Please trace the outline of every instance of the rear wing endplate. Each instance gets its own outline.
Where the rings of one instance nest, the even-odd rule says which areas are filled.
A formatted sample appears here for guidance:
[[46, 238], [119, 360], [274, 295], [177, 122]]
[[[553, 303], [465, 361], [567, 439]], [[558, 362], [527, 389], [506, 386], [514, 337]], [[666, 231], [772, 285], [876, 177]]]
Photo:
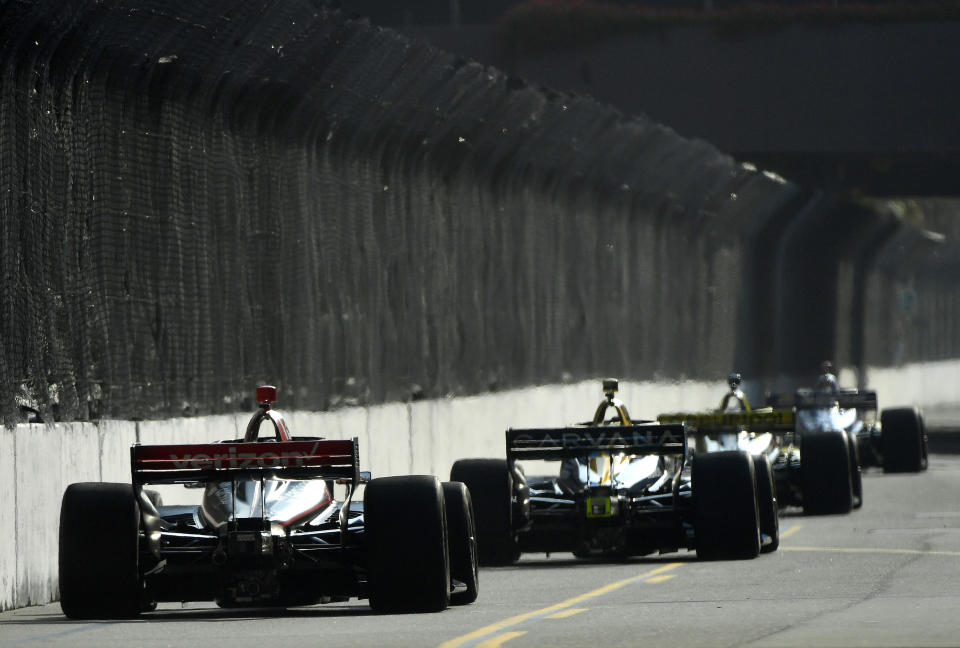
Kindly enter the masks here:
[[580, 426], [559, 428], [511, 429], [506, 432], [507, 460], [538, 459], [554, 460], [558, 459], [582, 457], [594, 452], [622, 453], [628, 455], [686, 455], [686, 428], [682, 423], [672, 424], [647, 423], [643, 424], [600, 426]]
[[135, 445], [130, 448], [133, 484], [209, 482], [229, 480], [242, 476], [262, 477], [268, 474], [285, 479], [349, 479], [355, 484], [360, 482], [357, 444], [355, 440], [322, 440], [271, 442], [230, 442], [206, 444], [168, 445]]
[[793, 410], [781, 410], [783, 411], [749, 412], [684, 413], [661, 414], [657, 419], [662, 423], [674, 423], [685, 422], [699, 433], [706, 433], [739, 429], [745, 429], [755, 433], [786, 433], [793, 432], [795, 427]]

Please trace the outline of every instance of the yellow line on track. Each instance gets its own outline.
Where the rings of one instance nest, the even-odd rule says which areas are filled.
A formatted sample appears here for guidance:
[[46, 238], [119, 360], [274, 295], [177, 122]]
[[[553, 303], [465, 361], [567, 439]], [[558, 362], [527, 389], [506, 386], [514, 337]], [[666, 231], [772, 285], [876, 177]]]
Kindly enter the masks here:
[[526, 631], [514, 631], [508, 632], [487, 639], [477, 644], [477, 648], [499, 648], [504, 643], [519, 636], [526, 634]]
[[949, 551], [902, 549], [870, 548], [830, 547], [792, 546], [788, 547], [780, 546], [779, 551], [798, 552], [844, 553], [857, 554], [922, 555], [960, 557], [960, 551]]
[[666, 581], [671, 579], [676, 575], [672, 574], [664, 574], [656, 576], [644, 580], [645, 583], [654, 584]]
[[791, 535], [799, 530], [803, 525], [796, 524], [780, 534], [780, 540], [787, 538]]
[[660, 567], [638, 575], [610, 583], [604, 586], [547, 607], [507, 618], [498, 622], [485, 626], [464, 635], [449, 640], [439, 645], [438, 648], [457, 648], [470, 641], [522, 623], [530, 619], [559, 611], [571, 607], [591, 598], [597, 597], [618, 589], [635, 582], [647, 579], [678, 567], [684, 563], [669, 563]]
[[554, 619], [560, 619], [567, 618], [576, 614], [581, 613], [587, 610], [587, 608], [573, 608], [565, 610], [546, 616], [545, 618]]

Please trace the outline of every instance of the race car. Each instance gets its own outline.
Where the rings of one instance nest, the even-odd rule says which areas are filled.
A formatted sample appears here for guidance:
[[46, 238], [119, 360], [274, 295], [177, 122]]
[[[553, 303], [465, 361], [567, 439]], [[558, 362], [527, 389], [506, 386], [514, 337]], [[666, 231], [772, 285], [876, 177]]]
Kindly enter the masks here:
[[794, 401], [797, 407], [783, 408], [769, 407], [753, 411], [739, 388], [741, 374], [731, 374], [728, 380], [730, 389], [721, 402], [720, 409], [713, 412], [684, 412], [664, 414], [657, 417], [660, 422], [685, 422], [692, 428], [697, 453], [737, 448], [748, 451], [758, 463], [758, 474], [764, 472], [760, 465], [769, 466], [775, 491], [777, 506], [801, 506], [807, 514], [846, 513], [862, 505], [863, 499], [855, 436], [847, 432], [845, 424], [855, 412], [840, 409], [834, 397], [824, 398], [818, 392], [809, 398], [799, 395]]
[[[927, 436], [921, 412], [916, 407], [892, 408], [881, 410], [879, 422], [876, 416], [878, 405], [876, 392], [851, 389], [838, 389], [834, 391], [800, 390], [792, 394], [777, 394], [768, 397], [768, 403], [776, 409], [795, 408], [799, 416], [802, 412], [806, 427], [831, 427], [845, 430], [852, 442], [849, 452], [858, 455], [861, 467], [882, 467], [886, 473], [925, 471], [928, 466]], [[832, 413], [834, 405], [838, 412]]]
[[[590, 422], [558, 428], [511, 429], [506, 431], [506, 459], [461, 459], [453, 464], [450, 479], [466, 483], [475, 499], [480, 564], [502, 565], [514, 562], [524, 552], [573, 552], [575, 556], [616, 558], [691, 549], [702, 559], [755, 558], [761, 551], [755, 465], [748, 453], [738, 450], [689, 457], [685, 425], [632, 421], [624, 403], [617, 398], [618, 380], [603, 380], [604, 397]], [[550, 475], [526, 477], [523, 461], [560, 462], [559, 470]]]
[[[264, 385], [255, 391], [259, 408], [250, 421], [243, 438], [204, 444], [180, 445], [134, 445], [131, 449], [132, 483], [75, 483], [63, 495], [60, 523], [59, 575], [62, 611], [70, 618], [125, 618], [154, 609], [158, 601], [215, 601], [222, 607], [298, 606], [367, 597], [374, 611], [439, 611], [452, 604], [472, 603], [478, 595], [477, 551], [471, 495], [462, 482], [441, 482], [434, 476], [403, 476], [372, 479], [359, 469], [357, 440], [327, 440], [311, 437], [292, 437], [282, 415], [271, 407], [276, 400], [276, 388]], [[189, 501], [174, 505], [163, 505], [170, 490]], [[353, 500], [358, 488], [365, 483], [363, 502]], [[260, 437], [261, 423], [272, 435]], [[346, 494], [339, 500], [333, 496], [339, 490]]]

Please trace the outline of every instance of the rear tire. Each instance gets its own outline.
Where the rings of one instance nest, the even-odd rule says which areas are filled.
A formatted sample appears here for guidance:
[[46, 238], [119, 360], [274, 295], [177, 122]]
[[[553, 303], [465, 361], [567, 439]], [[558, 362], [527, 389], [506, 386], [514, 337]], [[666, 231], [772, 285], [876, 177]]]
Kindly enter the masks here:
[[508, 565], [516, 561], [518, 557], [517, 545], [512, 528], [513, 482], [506, 460], [494, 459], [463, 459], [455, 462], [451, 470], [450, 480], [463, 482], [470, 491], [476, 516], [476, 526], [479, 561], [481, 565]]
[[917, 409], [910, 407], [884, 410], [881, 414], [881, 436], [880, 441], [884, 472], [919, 472], [924, 468], [925, 450], [923, 422]]
[[368, 592], [370, 605], [376, 612], [437, 612], [447, 608], [450, 601], [450, 565], [443, 489], [435, 476], [414, 475], [373, 479], [367, 484], [364, 497], [365, 538], [368, 566]]
[[858, 444], [855, 436], [847, 434], [848, 456], [850, 464], [851, 478], [851, 487], [853, 500], [852, 507], [857, 510], [862, 507], [863, 503], [862, 472], [860, 461], [860, 456]]
[[750, 455], [743, 451], [725, 451], [694, 455], [692, 469], [696, 550], [698, 558], [705, 560], [736, 559], [749, 559], [758, 556], [761, 548], [754, 464]]
[[769, 553], [777, 550], [779, 543], [779, 528], [778, 505], [770, 460], [767, 455], [757, 455], [753, 457], [756, 485], [760, 534], [768, 536], [771, 540], [761, 546], [761, 553]]
[[451, 573], [452, 579], [463, 582], [466, 586], [466, 590], [452, 593], [450, 599], [451, 604], [458, 605], [473, 603], [478, 598], [478, 558], [475, 523], [471, 495], [466, 485], [460, 482], [443, 482], [443, 486], [446, 509]]
[[918, 411], [921, 429], [922, 451], [922, 458], [921, 471], [926, 471], [929, 465], [928, 454], [928, 439], [926, 426], [922, 411]]
[[853, 493], [851, 475], [851, 465], [846, 434], [841, 431], [819, 431], [804, 436], [801, 441], [801, 478], [803, 505], [805, 514], [840, 514], [849, 513], [853, 506]]
[[67, 487], [62, 500], [59, 531], [59, 576], [61, 609], [70, 619], [108, 619], [137, 617], [143, 603], [143, 586], [139, 571], [139, 540], [140, 512], [132, 485], [115, 483], [75, 483]]

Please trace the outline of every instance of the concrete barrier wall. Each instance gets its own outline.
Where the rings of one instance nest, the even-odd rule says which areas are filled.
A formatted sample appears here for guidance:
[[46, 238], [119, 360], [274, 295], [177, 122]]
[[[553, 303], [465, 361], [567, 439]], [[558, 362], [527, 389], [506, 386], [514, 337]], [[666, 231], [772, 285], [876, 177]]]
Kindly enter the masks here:
[[960, 360], [949, 360], [938, 362], [909, 364], [895, 368], [869, 368], [866, 373], [866, 383], [869, 387], [877, 390], [881, 408], [915, 405], [923, 408], [925, 418], [928, 426], [944, 428], [960, 429]]
[[17, 551], [16, 538], [17, 523], [16, 514], [16, 488], [14, 431], [7, 428], [0, 428], [0, 493], [2, 497], [0, 501], [0, 610], [12, 607], [16, 603], [25, 604], [14, 597], [16, 580]]
[[[129, 446], [138, 441], [145, 444], [201, 442], [242, 436], [249, 416], [244, 414], [138, 422], [114, 421], [44, 425], [30, 423], [0, 430], [0, 512], [0, 610], [46, 603], [57, 599], [57, 534], [61, 495], [68, 484], [81, 481], [129, 481]], [[569, 385], [535, 387], [465, 398], [398, 403], [320, 413], [295, 411], [285, 414], [293, 434], [359, 439], [362, 469], [373, 471], [373, 477], [413, 473], [435, 474], [445, 479], [454, 460], [462, 457], [504, 456], [504, 431], [510, 427], [562, 425], [590, 418], [602, 397], [598, 379]], [[882, 406], [912, 404], [933, 407], [948, 405], [959, 400], [960, 361], [869, 371], [868, 383], [880, 391]], [[713, 408], [726, 390], [725, 382], [690, 382], [672, 383], [622, 383], [620, 394], [634, 419], [652, 418], [664, 411]]]

